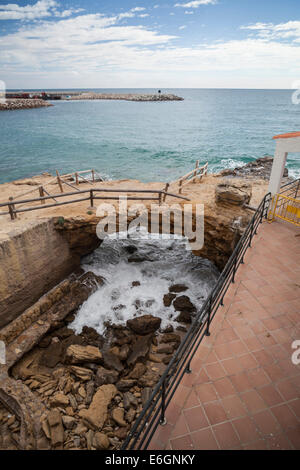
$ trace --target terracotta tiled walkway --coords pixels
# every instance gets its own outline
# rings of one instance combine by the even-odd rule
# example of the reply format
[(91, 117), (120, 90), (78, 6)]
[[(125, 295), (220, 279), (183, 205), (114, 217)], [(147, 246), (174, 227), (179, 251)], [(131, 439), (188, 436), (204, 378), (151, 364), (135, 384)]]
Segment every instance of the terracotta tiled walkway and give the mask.
[(300, 365), (294, 365), (291, 360), (293, 340), (300, 339), (300, 229), (278, 222), (271, 224), (264, 222), (245, 257), (245, 264), (240, 266), (235, 283), (230, 288), (225, 298), (225, 306), (219, 308), (211, 328), (211, 337), (205, 337), (192, 362), (192, 374), (185, 376), (167, 411), (168, 425), (159, 426), (148, 449), (287, 449), (300, 449)]

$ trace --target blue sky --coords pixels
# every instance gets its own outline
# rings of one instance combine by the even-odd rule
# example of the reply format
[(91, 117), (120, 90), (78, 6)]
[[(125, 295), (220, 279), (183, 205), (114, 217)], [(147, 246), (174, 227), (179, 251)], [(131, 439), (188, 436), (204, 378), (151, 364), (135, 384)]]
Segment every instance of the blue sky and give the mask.
[(28, 0), (15, 2), (11, 4), (0, 0), (0, 80), (5, 81), (7, 88), (136, 87), (175, 88), (188, 87), (249, 88), (292, 88), (300, 79), (300, 23), (299, 0), (162, 0), (109, 0), (62, 1), (54, 0)]

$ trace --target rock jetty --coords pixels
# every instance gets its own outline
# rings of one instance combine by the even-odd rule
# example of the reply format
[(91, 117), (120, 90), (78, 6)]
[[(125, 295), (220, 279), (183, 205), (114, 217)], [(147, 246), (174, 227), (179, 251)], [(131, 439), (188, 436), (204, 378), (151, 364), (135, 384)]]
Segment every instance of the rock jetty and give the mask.
[(184, 98), (177, 96), (173, 94), (118, 94), (112, 93), (114, 94), (94, 93), (82, 93), (78, 95), (74, 95), (69, 98), (71, 100), (117, 100), (136, 101), (140, 102), (151, 101), (182, 101)]
[(18, 99), (6, 99), (6, 103), (0, 103), (0, 111), (3, 110), (10, 110), (25, 109), (29, 109), (43, 107), (47, 107), (52, 106), (52, 104), (48, 102), (41, 99), (22, 99), (16, 98)]

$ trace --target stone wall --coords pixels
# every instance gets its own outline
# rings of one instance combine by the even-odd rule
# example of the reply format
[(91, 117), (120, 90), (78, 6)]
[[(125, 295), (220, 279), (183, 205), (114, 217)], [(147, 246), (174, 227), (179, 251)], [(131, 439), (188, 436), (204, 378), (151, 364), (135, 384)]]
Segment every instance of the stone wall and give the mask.
[(71, 251), (68, 243), (62, 235), (55, 229), (51, 219), (39, 220), (19, 229), (11, 230), (9, 238), (0, 242), (0, 328), (7, 324), (35, 302), (45, 293), (71, 273), (80, 263), (80, 256)]

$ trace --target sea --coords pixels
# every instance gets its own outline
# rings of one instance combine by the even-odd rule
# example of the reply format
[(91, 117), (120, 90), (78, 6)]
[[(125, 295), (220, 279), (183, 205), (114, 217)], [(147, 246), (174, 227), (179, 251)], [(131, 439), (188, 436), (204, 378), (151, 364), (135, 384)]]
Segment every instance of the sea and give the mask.
[[(201, 164), (208, 163), (209, 172), (216, 172), (222, 169), (240, 166), (256, 158), (274, 154), (275, 142), (272, 137), (277, 134), (300, 130), (300, 104), (293, 104), (291, 90), (201, 89), (162, 89), (162, 93), (173, 93), (184, 98), (184, 101), (164, 102), (134, 102), (105, 100), (93, 101), (53, 101), (54, 107), (0, 112), (0, 183), (36, 175), (46, 171), (54, 174), (56, 169), (61, 173), (90, 169), (94, 169), (107, 179), (137, 179), (143, 181), (172, 181), (191, 170), (198, 159)], [(287, 165), (291, 177), (300, 177), (300, 154), (289, 154)], [(87, 91), (118, 93), (156, 93), (157, 89), (81, 89)]]

